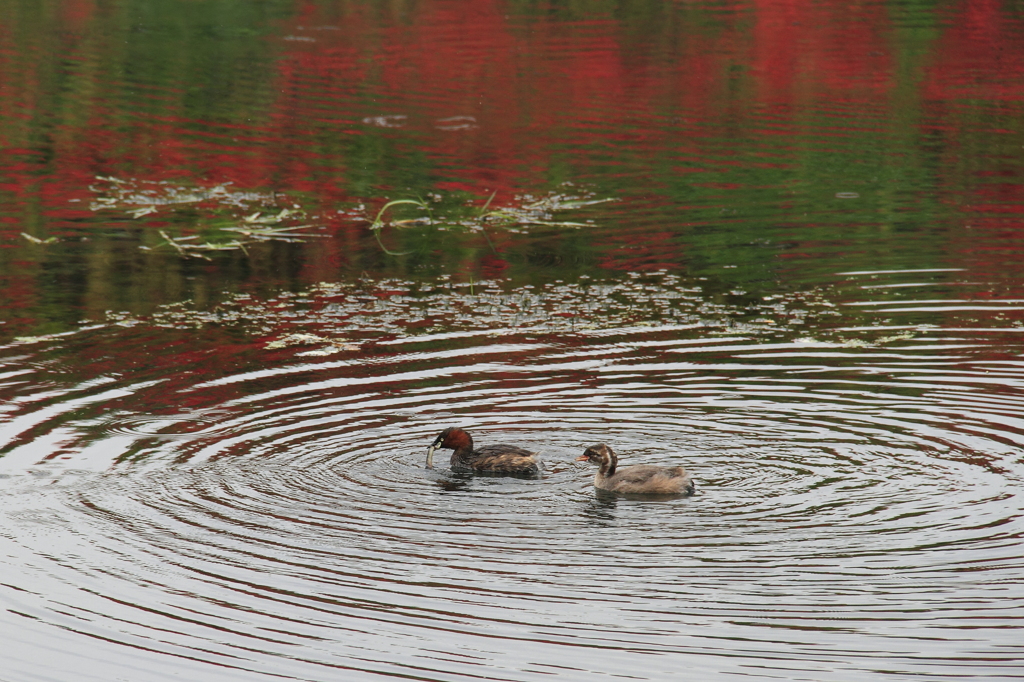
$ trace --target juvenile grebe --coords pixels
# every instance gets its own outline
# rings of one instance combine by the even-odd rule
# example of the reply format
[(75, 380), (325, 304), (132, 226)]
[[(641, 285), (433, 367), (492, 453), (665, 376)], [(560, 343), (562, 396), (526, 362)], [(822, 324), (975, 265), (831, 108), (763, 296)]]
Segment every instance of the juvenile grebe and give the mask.
[(617, 457), (610, 447), (604, 444), (597, 444), (587, 448), (577, 461), (590, 461), (601, 466), (594, 480), (595, 488), (616, 493), (633, 494), (661, 494), (692, 495), (695, 491), (695, 484), (682, 466), (666, 467), (650, 465), (636, 465), (617, 468)]

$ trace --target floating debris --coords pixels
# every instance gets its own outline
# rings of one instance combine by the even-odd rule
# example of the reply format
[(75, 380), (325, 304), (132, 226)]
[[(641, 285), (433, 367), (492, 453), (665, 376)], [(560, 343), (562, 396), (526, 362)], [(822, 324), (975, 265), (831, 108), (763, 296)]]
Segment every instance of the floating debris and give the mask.
[(440, 130), (447, 131), (453, 131), (473, 129), (478, 127), (476, 118), (472, 116), (461, 115), (438, 119), (435, 123), (435, 127)]
[(328, 340), (323, 337), (313, 334), (298, 333), (292, 334), (268, 343), (263, 347), (268, 350), (274, 350), (296, 345), (304, 345), (320, 343), (324, 343)]
[(248, 223), (265, 224), (277, 224), (290, 215), (294, 214), (294, 211), (286, 208), (283, 208), (277, 215), (271, 216), (263, 216), (261, 212), (257, 212), (249, 216), (243, 218), (244, 222)]
[[(135, 220), (158, 215), (181, 223), (187, 221), (190, 234), (177, 235), (162, 222), (161, 241), (139, 246), (142, 250), (172, 249), (183, 257), (211, 260), (210, 252), (241, 251), (248, 255), (247, 247), (258, 242), (301, 242), (329, 235), (311, 232), (325, 227), (328, 217), (310, 215), (293, 199), (275, 192), (247, 192), (231, 190), (228, 183), (206, 188), (184, 187), (170, 183), (100, 176), (90, 189), (97, 195), (89, 206), (94, 211), (120, 211)], [(385, 246), (380, 233), (387, 226), (402, 229), (462, 230), (487, 234), (487, 229), (505, 229), (515, 233), (530, 225), (579, 229), (592, 223), (561, 220), (558, 214), (614, 200), (610, 198), (598, 198), (567, 183), (559, 190), (540, 197), (529, 194), (516, 196), (505, 206), (495, 206), (496, 190), (481, 207), (478, 198), (460, 194), (429, 193), (426, 198), (405, 198), (387, 201), (370, 221), (362, 203), (348, 211), (332, 213), (351, 219), (371, 222), (369, 228), (385, 253), (394, 256), (408, 255), (411, 251), (394, 251)], [(461, 125), (472, 117), (453, 117), (444, 120)], [(36, 243), (50, 243), (25, 234), (25, 238)], [(421, 215), (409, 216), (409, 208), (416, 209)], [(401, 208), (405, 208), (404, 215), (394, 215)]]
[(238, 233), (254, 241), (268, 241), (272, 240), (283, 241), (302, 241), (309, 238), (322, 238), (328, 235), (301, 233), (294, 231), (321, 227), (317, 225), (299, 225), (279, 228), (265, 228), (229, 227), (221, 228), (225, 231)]
[[(382, 229), (389, 225), (396, 228), (406, 228), (420, 226), (429, 226), (438, 230), (459, 229), (486, 234), (487, 227), (502, 228), (515, 232), (517, 227), (536, 226), (579, 228), (589, 227), (591, 223), (574, 222), (555, 219), (557, 213), (612, 201), (612, 198), (597, 198), (591, 193), (584, 192), (574, 193), (552, 192), (540, 198), (530, 195), (516, 195), (510, 205), (490, 208), (498, 192), (494, 191), (482, 207), (478, 207), (474, 200), (464, 200), (454, 205), (444, 197), (435, 193), (428, 195), (429, 201), (421, 199), (400, 199), (389, 201), (379, 210), (370, 227), (380, 246), (387, 254), (395, 256), (408, 255), (408, 251), (396, 252), (389, 249), (383, 244), (380, 235)], [(384, 215), (397, 206), (413, 206), (427, 214), (416, 218), (386, 220)]]
[(386, 128), (396, 128), (404, 126), (408, 117), (405, 115), (384, 115), (382, 116), (376, 116), (366, 117), (362, 119), (363, 124)]
[(135, 179), (124, 179), (108, 176), (96, 176), (97, 183), (88, 188), (96, 195), (90, 204), (90, 210), (121, 209), (132, 211), (141, 209), (180, 206), (210, 201), (219, 205), (250, 209), (254, 204), (269, 205), (278, 204), (282, 197), (278, 193), (234, 191), (230, 189), (231, 182), (205, 188), (189, 187), (178, 185), (165, 181), (151, 181)]
[[(134, 219), (157, 214), (162, 210), (173, 213), (187, 207), (193, 211), (196, 204), (208, 203), (212, 205), (208, 214), (195, 219), (190, 213), (188, 219), (199, 234), (173, 237), (164, 230), (158, 231), (163, 241), (150, 245), (140, 245), (140, 249), (149, 251), (169, 246), (181, 256), (211, 260), (209, 252), (242, 251), (248, 255), (247, 246), (257, 242), (277, 241), (296, 242), (327, 236), (322, 234), (310, 234), (308, 230), (322, 228), (319, 224), (310, 223), (306, 214), (294, 201), (279, 193), (242, 192), (229, 190), (228, 184), (205, 188), (187, 188), (164, 182), (126, 180), (110, 177), (97, 177), (101, 184), (90, 187), (98, 195), (90, 206), (92, 210), (122, 210)], [(293, 205), (281, 207), (284, 200)]]
[[(476, 334), (536, 334), (601, 335), (621, 333), (626, 330), (693, 329), (705, 337), (742, 335), (763, 338), (792, 338), (809, 320), (816, 319), (820, 326), (837, 314), (821, 292), (805, 292), (758, 303), (727, 303), (709, 299), (699, 283), (665, 272), (631, 274), (627, 279), (598, 281), (582, 275), (577, 281), (510, 287), (506, 280), (453, 281), (449, 278), (420, 282), (398, 279), (366, 280), (355, 282), (322, 282), (301, 292), (285, 292), (266, 300), (242, 293), (220, 302), (214, 310), (197, 310), (184, 303), (163, 306), (140, 322), (151, 326), (199, 330), (208, 325), (229, 326), (246, 331), (268, 351), (307, 346), (295, 356), (313, 357), (358, 350), (366, 343), (387, 344), (390, 340)], [(108, 323), (124, 325), (138, 319), (126, 314), (107, 313)], [(884, 331), (856, 336), (865, 343), (878, 344)], [(849, 342), (848, 333), (838, 332), (826, 344)]]
[(360, 346), (345, 339), (337, 338), (332, 339), (309, 333), (293, 333), (266, 344), (263, 349), (270, 350), (276, 350), (299, 345), (307, 345), (326, 344), (323, 348), (299, 353), (298, 356), (324, 356), (333, 354), (338, 352), (359, 350)]
[(54, 243), (59, 240), (55, 237), (50, 237), (46, 239), (40, 239), (29, 234), (24, 232), (20, 232), (21, 236), (30, 242), (36, 244), (45, 245)]

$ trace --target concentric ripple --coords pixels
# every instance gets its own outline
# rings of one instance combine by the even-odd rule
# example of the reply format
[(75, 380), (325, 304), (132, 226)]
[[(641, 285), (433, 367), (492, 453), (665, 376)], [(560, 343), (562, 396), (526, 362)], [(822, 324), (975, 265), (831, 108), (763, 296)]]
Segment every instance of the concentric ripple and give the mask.
[[(260, 362), (199, 383), (139, 376), (70, 386), (61, 400), (13, 411), (18, 430), (5, 433), (0, 634), (7, 644), (11, 679), (117, 679), (163, 680), (189, 674), (204, 680), (296, 679), (587, 680), (606, 675), (662, 680), (698, 675), (774, 679), (847, 680), (914, 677), (943, 680), (1015, 678), (1024, 652), (1024, 554), (1019, 490), (1024, 479), (1024, 365), (1009, 355), (1019, 331), (898, 324), (870, 326), (872, 343), (853, 343), (865, 328), (839, 323), (818, 336), (717, 328), (706, 324), (615, 325), (566, 333), (511, 328), (495, 335), (458, 332), (379, 339), (360, 352), (314, 362), (298, 354), (273, 366)], [(465, 476), (424, 466), (425, 448), (442, 427), (467, 426), (479, 443), (514, 442), (542, 450), (547, 470), (541, 480)], [(697, 496), (667, 501), (595, 496), (591, 468), (573, 459), (596, 441), (612, 444), (626, 463), (685, 464), (698, 482)], [(672, 319), (700, 318), (698, 301)]]

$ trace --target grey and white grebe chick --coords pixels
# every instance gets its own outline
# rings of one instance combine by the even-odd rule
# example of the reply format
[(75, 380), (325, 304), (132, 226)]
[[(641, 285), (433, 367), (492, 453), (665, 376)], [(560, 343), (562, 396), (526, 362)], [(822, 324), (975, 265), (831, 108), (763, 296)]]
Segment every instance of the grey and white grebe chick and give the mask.
[(577, 461), (588, 461), (598, 464), (600, 468), (595, 476), (594, 485), (595, 489), (625, 494), (676, 495), (692, 495), (695, 491), (695, 484), (682, 466), (670, 467), (647, 465), (634, 465), (619, 468), (617, 455), (606, 444), (597, 444), (587, 448)]
[(514, 445), (498, 444), (474, 449), (473, 440), (469, 433), (458, 427), (449, 427), (441, 432), (428, 449), (426, 468), (433, 468), (433, 454), (438, 449), (454, 449), (450, 462), (452, 471), (527, 476), (538, 476), (541, 472), (541, 464), (539, 454)]

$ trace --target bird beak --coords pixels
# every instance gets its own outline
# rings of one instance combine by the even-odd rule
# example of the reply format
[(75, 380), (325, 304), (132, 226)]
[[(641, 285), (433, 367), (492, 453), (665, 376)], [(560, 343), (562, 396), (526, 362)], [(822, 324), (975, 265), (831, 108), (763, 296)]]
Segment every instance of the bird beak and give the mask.
[(584, 454), (577, 457), (575, 461), (589, 461), (590, 457), (588, 455)]
[(438, 447), (433, 445), (428, 447), (426, 464), (425, 468), (430, 469), (434, 468), (433, 465), (433, 455), (437, 448)]

